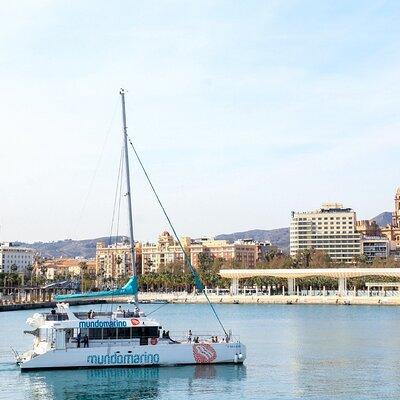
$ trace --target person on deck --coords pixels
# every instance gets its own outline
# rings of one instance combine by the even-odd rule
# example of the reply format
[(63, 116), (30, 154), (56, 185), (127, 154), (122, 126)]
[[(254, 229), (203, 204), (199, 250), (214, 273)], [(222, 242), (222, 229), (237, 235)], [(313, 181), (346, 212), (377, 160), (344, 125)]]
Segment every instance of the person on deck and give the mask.
[(84, 347), (85, 348), (87, 347), (88, 349), (89, 345), (89, 339), (87, 334), (85, 334), (83, 339)]
[(77, 348), (80, 348), (81, 340), (81, 333), (79, 332), (77, 336)]

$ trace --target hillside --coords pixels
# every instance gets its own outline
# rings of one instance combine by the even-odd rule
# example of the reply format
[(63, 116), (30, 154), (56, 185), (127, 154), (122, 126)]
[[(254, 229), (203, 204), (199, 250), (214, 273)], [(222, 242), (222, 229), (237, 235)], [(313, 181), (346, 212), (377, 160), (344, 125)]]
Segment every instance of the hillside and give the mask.
[(242, 239), (246, 239), (250, 238), (257, 241), (263, 241), (268, 240), (282, 250), (287, 252), (289, 249), (289, 228), (277, 228), (279, 229), (266, 230), (262, 230), (258, 229), (240, 232), (236, 232), (231, 234), (223, 234), (216, 236), (216, 240), (217, 239), (227, 240), (232, 242), (236, 240)]
[(392, 217), (392, 212), (382, 212), (382, 213), (371, 219), (371, 221), (375, 221), (379, 226), (385, 226), (391, 223)]
[[(87, 259), (95, 257), (96, 247), (96, 242), (103, 242), (107, 244), (111, 237), (98, 237), (100, 238), (81, 240), (73, 240), (69, 239), (53, 242), (40, 242), (28, 243), (18, 242), (19, 245), (33, 248), (39, 252), (43, 257), (50, 258), (57, 258), (62, 257), (69, 258), (82, 257)], [(126, 237), (119, 237), (117, 241), (123, 241)], [(112, 243), (115, 243), (116, 237), (111, 238)]]
[[(43, 257), (69, 257), (73, 258), (77, 257), (90, 258), (95, 258), (96, 243), (99, 242), (109, 243), (110, 237), (99, 237), (99, 238), (80, 240), (73, 240), (69, 239), (53, 242), (18, 243), (21, 245), (36, 249)], [(252, 238), (253, 240), (260, 241), (268, 240), (282, 250), (288, 253), (289, 247), (289, 228), (280, 228), (269, 230), (256, 229), (245, 231), (217, 235), (215, 239), (222, 239), (232, 242), (236, 240)], [(392, 212), (384, 212), (371, 219), (377, 222), (378, 226), (385, 226), (391, 222)], [(123, 241), (126, 237), (119, 237), (119, 241)], [(115, 237), (112, 237), (112, 242), (115, 243)]]

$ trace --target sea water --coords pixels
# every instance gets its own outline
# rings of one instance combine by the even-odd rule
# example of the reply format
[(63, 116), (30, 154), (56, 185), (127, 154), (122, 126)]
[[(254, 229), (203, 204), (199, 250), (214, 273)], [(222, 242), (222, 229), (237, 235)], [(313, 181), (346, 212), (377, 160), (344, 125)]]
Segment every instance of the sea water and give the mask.
[[(24, 321), (37, 310), (0, 313), (0, 399), (81, 399), (175, 399), (215, 399), (219, 400), (234, 399), (400, 399), (400, 308), (383, 306), (258, 305), (215, 305), (226, 328), (234, 331), (247, 346), (247, 358), (244, 365), (207, 365), (172, 367), (85, 369), (33, 372), (22, 373), (14, 363), (10, 346), (21, 352), (31, 347), (33, 336), (23, 334), (23, 329), (30, 329)], [(152, 315), (173, 335), (174, 331), (221, 331), (208, 305), (166, 305)], [(160, 305), (144, 305), (143, 309), (147, 312), (157, 309)], [(81, 312), (92, 307), (73, 307)], [(110, 310), (111, 306), (102, 305), (102, 311)]]

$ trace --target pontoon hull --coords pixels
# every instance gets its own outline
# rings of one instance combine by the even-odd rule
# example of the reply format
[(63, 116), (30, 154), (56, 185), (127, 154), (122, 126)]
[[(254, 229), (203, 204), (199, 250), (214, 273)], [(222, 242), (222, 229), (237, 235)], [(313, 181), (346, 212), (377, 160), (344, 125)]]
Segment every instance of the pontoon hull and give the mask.
[(20, 363), (21, 370), (53, 369), (62, 368), (134, 367), (153, 366), (185, 365), (192, 364), (235, 363), (242, 363), (246, 356), (246, 350), (243, 344), (238, 342), (234, 343), (199, 343), (160, 344), (144, 346), (129, 346), (125, 345), (121, 346), (114, 345), (111, 349), (106, 347), (73, 348), (58, 350), (51, 350)]

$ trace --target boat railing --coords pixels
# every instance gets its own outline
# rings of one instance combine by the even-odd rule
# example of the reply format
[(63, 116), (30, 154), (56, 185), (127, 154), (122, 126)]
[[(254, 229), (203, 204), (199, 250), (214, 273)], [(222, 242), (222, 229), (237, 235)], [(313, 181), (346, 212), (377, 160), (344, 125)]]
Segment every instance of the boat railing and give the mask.
[(120, 311), (116, 312), (117, 311), (111, 312), (94, 312), (92, 318), (89, 318), (89, 312), (74, 312), (74, 315), (79, 319), (96, 319), (100, 317), (111, 317), (116, 315), (117, 316), (121, 318), (131, 318), (138, 317), (137, 313), (132, 312), (134, 311), (127, 311), (126, 309), (124, 313), (124, 311)]
[(216, 343), (239, 342), (241, 338), (237, 335), (226, 335), (217, 334), (214, 332), (200, 332), (192, 331), (190, 336), (189, 331), (169, 331), (169, 337), (174, 340), (181, 342), (187, 342), (191, 341), (193, 343), (196, 338), (198, 338), (199, 342)]
[(59, 313), (55, 312), (57, 313), (51, 313), (45, 314), (45, 317), (46, 321), (64, 321), (69, 319), (67, 314), (65, 313)]

